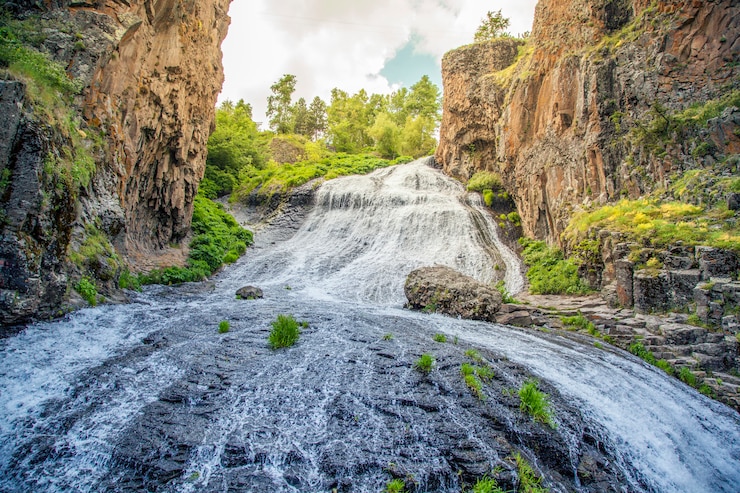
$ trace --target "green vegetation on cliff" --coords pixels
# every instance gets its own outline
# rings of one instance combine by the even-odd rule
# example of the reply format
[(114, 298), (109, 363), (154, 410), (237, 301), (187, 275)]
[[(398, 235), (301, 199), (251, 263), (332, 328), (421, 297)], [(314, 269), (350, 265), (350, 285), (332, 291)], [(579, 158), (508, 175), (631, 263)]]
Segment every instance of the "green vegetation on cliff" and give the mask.
[(532, 240), (527, 238), (522, 238), (518, 241), (524, 247), (522, 252), (523, 260), (528, 267), (527, 278), (530, 284), (529, 291), (533, 294), (586, 294), (590, 292), (590, 288), (581, 281), (578, 276), (578, 266), (573, 259), (565, 259), (562, 250), (550, 247), (543, 241)]

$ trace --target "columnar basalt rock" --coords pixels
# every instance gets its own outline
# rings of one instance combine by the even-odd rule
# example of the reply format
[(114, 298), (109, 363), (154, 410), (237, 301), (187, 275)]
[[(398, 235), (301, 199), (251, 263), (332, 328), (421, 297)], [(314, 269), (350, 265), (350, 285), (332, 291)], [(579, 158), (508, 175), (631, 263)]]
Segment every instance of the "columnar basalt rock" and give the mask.
[[(628, 131), (646, 118), (657, 103), (675, 111), (717, 97), (740, 85), (740, 5), (730, 0), (699, 2), (684, 0), (541, 0), (537, 6), (532, 34), (518, 56), (498, 56), (493, 64), (490, 53), (510, 53), (514, 40), (499, 40), (473, 44), (448, 53), (443, 59), (444, 115), (436, 159), (447, 173), (465, 179), (481, 168), (498, 171), (517, 205), (525, 234), (558, 242), (574, 206), (612, 200), (625, 196), (637, 197), (665, 183), (668, 176), (692, 165), (689, 143), (680, 143), (666, 156), (647, 155), (634, 147)], [(703, 136), (722, 154), (738, 151), (740, 138), (728, 128), (737, 126), (723, 116)]]
[[(116, 248), (109, 253), (119, 264), (105, 275), (104, 284), (115, 286), (116, 269), (129, 260), (131, 267), (183, 242), (189, 233), (194, 197), (205, 169), (206, 143), (212, 129), (216, 99), (224, 80), (220, 46), (229, 26), (228, 8), (231, 0), (108, 0), (89, 2), (19, 0), (3, 6), (19, 19), (37, 18), (44, 31), (36, 47), (64, 66), (69, 76), (80, 82), (83, 87), (69, 109), (80, 122), (72, 132), (53, 122), (46, 122), (23, 91), (16, 96), (19, 83), (9, 82), (0, 87), (1, 118), (7, 121), (0, 135), (0, 171), (9, 170), (0, 205), (12, 220), (3, 222), (0, 249), (0, 318), (5, 325), (56, 313), (68, 287), (68, 275), (76, 269), (66, 258), (88, 238), (91, 226)], [(61, 187), (44, 168), (51, 158), (75, 155), (70, 149), (74, 138), (93, 151), (95, 173), (77, 189), (70, 189), (64, 205), (55, 191)], [(92, 264), (104, 265), (93, 258)]]

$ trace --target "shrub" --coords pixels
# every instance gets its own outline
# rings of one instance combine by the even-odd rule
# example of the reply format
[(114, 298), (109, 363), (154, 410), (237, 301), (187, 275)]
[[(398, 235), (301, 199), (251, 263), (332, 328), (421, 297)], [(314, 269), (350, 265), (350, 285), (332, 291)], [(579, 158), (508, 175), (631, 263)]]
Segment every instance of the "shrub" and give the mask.
[(433, 339), (435, 342), (444, 343), (448, 340), (447, 339), (445, 335), (440, 333), (438, 333), (433, 336)]
[(502, 297), (502, 302), (509, 304), (513, 303), (517, 303), (517, 300), (510, 294), (506, 288), (504, 279), (497, 282), (495, 287), (500, 293)]
[(218, 329), (219, 333), (225, 333), (229, 332), (230, 328), (230, 323), (226, 320), (219, 322), (219, 324)]
[(645, 348), (641, 342), (637, 341), (631, 344), (628, 348), (629, 352), (637, 356), (645, 361), (649, 364), (656, 365), (657, 361), (654, 355), (650, 351)]
[(141, 282), (139, 277), (135, 275), (132, 275), (127, 269), (122, 271), (119, 277), (118, 285), (120, 289), (127, 289), (137, 291), (141, 291)]
[(272, 349), (277, 349), (294, 345), (297, 341), (300, 335), (299, 324), (292, 315), (278, 315), (276, 320), (272, 322), (272, 328), (268, 339)]
[(427, 373), (431, 372), (435, 362), (435, 360), (433, 356), (429, 354), (424, 354), (414, 363), (414, 367), (419, 371), (423, 373)]
[(97, 289), (94, 283), (91, 279), (87, 277), (83, 277), (74, 285), (74, 289), (79, 293), (82, 298), (86, 300), (88, 304), (94, 307), (97, 303)]
[(540, 391), (535, 380), (530, 379), (524, 382), (518, 392), (520, 400), (520, 409), (533, 417), (535, 420), (547, 425), (554, 429), (556, 425), (554, 421), (548, 394)]
[(469, 180), (467, 184), (467, 190), (470, 191), (482, 192), (485, 190), (496, 191), (502, 187), (502, 182), (500, 176), (496, 173), (488, 171), (478, 171)]
[(668, 361), (664, 359), (659, 359), (661, 360), (656, 361), (655, 366), (656, 366), (662, 370), (667, 374), (673, 376), (675, 372), (674, 368), (672, 367)]
[(524, 248), (522, 254), (524, 261), (529, 267), (527, 275), (530, 285), (530, 292), (534, 294), (586, 294), (591, 292), (590, 288), (581, 281), (578, 276), (578, 266), (571, 260), (564, 259), (562, 252), (558, 249), (549, 247), (542, 241), (520, 238), (519, 242)]

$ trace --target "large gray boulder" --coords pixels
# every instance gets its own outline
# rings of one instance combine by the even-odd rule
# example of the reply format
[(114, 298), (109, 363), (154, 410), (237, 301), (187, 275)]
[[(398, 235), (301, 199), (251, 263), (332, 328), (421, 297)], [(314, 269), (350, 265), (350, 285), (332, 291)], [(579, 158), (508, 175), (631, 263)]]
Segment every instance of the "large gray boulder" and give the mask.
[(499, 311), (502, 301), (501, 294), (494, 288), (445, 266), (417, 268), (408, 275), (404, 289), (408, 301), (407, 308), (427, 310), (474, 320), (496, 321), (495, 315)]

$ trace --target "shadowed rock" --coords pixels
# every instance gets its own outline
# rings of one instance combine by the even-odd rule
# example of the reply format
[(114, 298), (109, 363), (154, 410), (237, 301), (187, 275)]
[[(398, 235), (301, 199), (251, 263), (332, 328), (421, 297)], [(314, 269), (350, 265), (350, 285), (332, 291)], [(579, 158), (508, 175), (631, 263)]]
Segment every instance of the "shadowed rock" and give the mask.
[(260, 288), (252, 286), (244, 286), (236, 291), (236, 296), (241, 299), (249, 300), (252, 299), (259, 299), (263, 298), (263, 292)]

